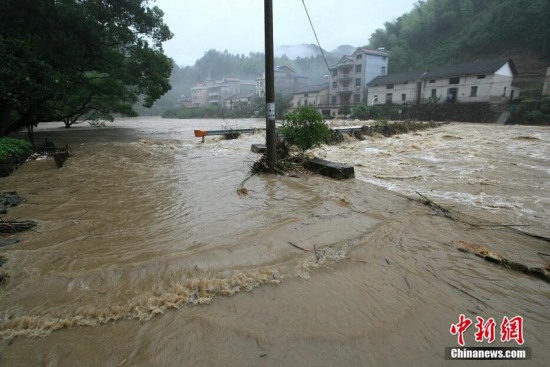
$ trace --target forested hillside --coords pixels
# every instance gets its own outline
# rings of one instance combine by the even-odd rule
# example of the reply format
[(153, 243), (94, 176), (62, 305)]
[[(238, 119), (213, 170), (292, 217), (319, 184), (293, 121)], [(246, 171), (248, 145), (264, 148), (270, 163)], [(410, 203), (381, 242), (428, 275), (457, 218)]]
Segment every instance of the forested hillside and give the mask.
[[(157, 115), (166, 109), (174, 107), (182, 95), (190, 96), (190, 88), (198, 82), (208, 80), (218, 80), (224, 77), (235, 77), (243, 79), (254, 80), (264, 73), (265, 58), (263, 53), (249, 53), (248, 57), (243, 54), (232, 54), (227, 51), (219, 51), (211, 49), (192, 66), (180, 67), (174, 65), (170, 81), (173, 89), (158, 101), (150, 110), (135, 106), (141, 114)], [(323, 77), (329, 73), (322, 55), (313, 57), (290, 59), (284, 55), (275, 59), (275, 66), (288, 66), (298, 73), (308, 76), (310, 85), (323, 82)], [(337, 52), (325, 52), (328, 64), (335, 64), (342, 55)]]
[(507, 57), (513, 58), (518, 69), (520, 87), (532, 87), (543, 77), (545, 68), (550, 62), (550, 0), (427, 0), (417, 2), (413, 10), (391, 22), (387, 22), (384, 29), (378, 29), (369, 39), (369, 47), (376, 48), (383, 47), (390, 52), (389, 67), (391, 73), (424, 69), (444, 64), (471, 61), (484, 58)]
[[(457, 63), (489, 58), (513, 58), (519, 73), (514, 84), (522, 88), (522, 95), (540, 93), (546, 68), (550, 63), (550, 0), (427, 0), (417, 2), (412, 10), (393, 21), (386, 22), (384, 27), (371, 35), (367, 47), (376, 49), (382, 47), (389, 52), (389, 72), (394, 73), (413, 70), (420, 70), (451, 63)], [(205, 80), (215, 80), (224, 77), (238, 77), (244, 79), (254, 79), (262, 74), (264, 69), (264, 53), (251, 53), (247, 56), (231, 54), (226, 51), (209, 50), (194, 65), (181, 68), (175, 64), (171, 78), (172, 90), (155, 105), (153, 110), (139, 112), (157, 114), (167, 108), (173, 107), (182, 93), (189, 96), (191, 87), (197, 82)], [(313, 57), (292, 59), (284, 56), (275, 60), (275, 65), (285, 65), (310, 77), (310, 84), (320, 83), (327, 72), (322, 55)], [(337, 52), (325, 52), (329, 65), (336, 63), (342, 54)]]

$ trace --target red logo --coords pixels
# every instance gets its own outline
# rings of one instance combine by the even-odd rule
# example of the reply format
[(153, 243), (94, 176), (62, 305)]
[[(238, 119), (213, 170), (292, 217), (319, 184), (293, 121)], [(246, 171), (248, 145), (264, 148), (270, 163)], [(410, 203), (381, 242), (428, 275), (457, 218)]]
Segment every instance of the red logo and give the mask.
[[(516, 316), (510, 319), (505, 316), (500, 325), (500, 340), (503, 342), (508, 342), (515, 340), (519, 345), (523, 345), (524, 341), (523, 334), (523, 316)], [(483, 317), (477, 316), (475, 325), (476, 331), (474, 335), (476, 342), (482, 342), (485, 340), (489, 343), (493, 343), (495, 340), (496, 321), (492, 318), (488, 318), (486, 321)], [(472, 320), (460, 313), (458, 323), (450, 325), (450, 333), (453, 335), (457, 335), (458, 343), (459, 345), (464, 346), (464, 334), (472, 324)]]

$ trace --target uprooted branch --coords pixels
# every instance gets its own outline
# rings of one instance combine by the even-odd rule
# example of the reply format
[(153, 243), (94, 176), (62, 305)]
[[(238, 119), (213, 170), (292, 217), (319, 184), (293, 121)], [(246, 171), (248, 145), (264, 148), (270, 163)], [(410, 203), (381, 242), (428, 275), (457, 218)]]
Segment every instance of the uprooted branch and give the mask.
[(0, 221), (0, 233), (12, 233), (21, 232), (33, 228), (37, 223), (33, 221), (29, 220), (24, 220), (22, 221)]
[(530, 225), (518, 224), (481, 224), (469, 222), (459, 218), (450, 211), (450, 209), (445, 208), (423, 195), (418, 192), (416, 192), (422, 199), (415, 199), (410, 197), (402, 196), (408, 199), (419, 202), (430, 207), (434, 210), (435, 214), (441, 216), (454, 220), (467, 225), (478, 228), (495, 227), (510, 228), (514, 230), (519, 233), (548, 242), (550, 242), (550, 237), (543, 236), (526, 232), (517, 227), (525, 227)]

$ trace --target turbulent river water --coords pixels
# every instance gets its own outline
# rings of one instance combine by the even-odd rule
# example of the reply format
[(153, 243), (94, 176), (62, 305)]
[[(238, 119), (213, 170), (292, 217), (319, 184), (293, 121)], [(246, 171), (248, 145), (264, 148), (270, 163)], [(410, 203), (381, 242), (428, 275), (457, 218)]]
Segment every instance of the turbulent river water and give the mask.
[[(6, 284), (0, 285), (0, 366), (255, 366), (472, 365), (472, 361), (446, 361), (444, 348), (458, 346), (457, 337), (449, 332), (461, 313), (475, 321), (477, 316), (496, 319), (498, 332), (503, 317), (523, 316), (524, 347), (532, 348), (532, 361), (513, 363), (546, 366), (550, 357), (550, 283), (533, 275), (513, 270), (457, 249), (459, 240), (481, 246), (529, 267), (547, 267), (543, 253), (550, 254), (550, 243), (521, 232), (550, 237), (550, 128), (452, 123), (437, 128), (388, 138), (347, 139), (343, 144), (314, 149), (315, 156), (354, 165), (357, 179), (341, 181), (306, 173), (294, 177), (262, 175), (245, 180), (246, 196), (236, 193), (258, 155), (250, 151), (251, 144), (265, 142), (263, 133), (227, 140), (215, 135), (202, 142), (193, 136), (193, 129), (219, 129), (228, 125), (239, 128), (262, 127), (263, 120), (175, 120), (155, 118), (120, 119), (102, 128), (82, 124), (66, 130), (59, 124), (40, 124), (35, 140), (53, 139), (58, 145), (68, 144), (73, 154), (59, 170), (52, 159), (27, 162), (9, 177), (0, 178), (0, 190), (15, 190), (28, 201), (10, 210), (2, 219), (31, 219), (39, 222), (35, 230), (5, 237), (21, 242), (0, 247)], [(460, 215), (463, 221), (452, 220), (417, 201), (420, 194)], [(464, 333), (467, 346), (519, 346), (515, 341), (475, 342), (473, 326)]]

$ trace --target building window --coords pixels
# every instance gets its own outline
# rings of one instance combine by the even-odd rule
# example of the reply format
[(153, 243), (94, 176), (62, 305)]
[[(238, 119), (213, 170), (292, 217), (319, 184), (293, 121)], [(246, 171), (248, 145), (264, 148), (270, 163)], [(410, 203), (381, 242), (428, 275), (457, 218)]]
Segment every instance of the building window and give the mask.
[(391, 104), (392, 102), (392, 93), (388, 93), (387, 92), (386, 97), (385, 103), (387, 104)]
[(337, 69), (333, 70), (332, 71), (332, 76), (337, 76)]
[(477, 91), (478, 87), (476, 86), (472, 86), (471, 89), (470, 97), (476, 97), (477, 95)]
[(331, 98), (331, 102), (332, 104), (336, 104), (337, 102), (337, 98), (336, 96), (332, 96)]
[(460, 82), (460, 77), (454, 77), (449, 79), (449, 84), (459, 84)]
[(362, 79), (359, 78), (355, 79), (355, 85), (356, 87), (360, 87), (361, 85), (361, 80)]
[(406, 101), (406, 94), (402, 94), (401, 97), (401, 101), (404, 101), (402, 102)]
[(429, 80), (429, 83), (435, 83), (435, 80)]
[(507, 89), (507, 87), (504, 87), (503, 93), (503, 97), (506, 97)]
[(383, 56), (382, 59), (384, 61), (388, 58), (385, 56)]
[(361, 59), (362, 58), (362, 54), (357, 54), (356, 57), (356, 59)]
[(360, 94), (355, 94), (354, 97), (354, 101), (355, 103), (359, 103), (360, 101)]
[(437, 96), (437, 90), (435, 89), (431, 89), (431, 98), (435, 99)]
[(383, 66), (381, 68), (381, 75), (386, 75), (386, 68), (387, 67)]
[(304, 93), (304, 97), (308, 97), (308, 93)]
[(356, 65), (355, 68), (355, 72), (357, 73), (361, 73), (362, 67), (362, 65)]
[(386, 89), (393, 89), (394, 88), (394, 84), (387, 84), (386, 87)]
[(477, 79), (485, 79), (486, 75), (479, 75), (478, 74)]
[(332, 88), (337, 88), (337, 82), (333, 82), (332, 84)]

